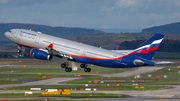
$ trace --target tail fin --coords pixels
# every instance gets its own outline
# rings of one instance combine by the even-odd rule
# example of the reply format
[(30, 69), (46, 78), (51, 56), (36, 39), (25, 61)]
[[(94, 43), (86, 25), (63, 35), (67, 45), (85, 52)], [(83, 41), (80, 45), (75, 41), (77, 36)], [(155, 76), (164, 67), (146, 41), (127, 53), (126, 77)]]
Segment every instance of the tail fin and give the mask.
[(129, 54), (130, 56), (141, 57), (148, 60), (152, 60), (153, 57), (160, 44), (163, 39), (164, 35), (158, 34), (156, 34), (153, 36), (141, 45), (131, 53)]

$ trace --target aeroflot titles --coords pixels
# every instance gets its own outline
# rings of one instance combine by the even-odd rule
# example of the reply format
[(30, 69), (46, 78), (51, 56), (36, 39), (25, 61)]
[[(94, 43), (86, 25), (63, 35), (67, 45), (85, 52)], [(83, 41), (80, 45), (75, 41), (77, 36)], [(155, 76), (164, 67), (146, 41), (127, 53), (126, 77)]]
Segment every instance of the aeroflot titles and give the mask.
[(38, 35), (30, 33), (21, 31), (20, 36), (29, 37), (29, 38), (32, 37), (33, 39)]

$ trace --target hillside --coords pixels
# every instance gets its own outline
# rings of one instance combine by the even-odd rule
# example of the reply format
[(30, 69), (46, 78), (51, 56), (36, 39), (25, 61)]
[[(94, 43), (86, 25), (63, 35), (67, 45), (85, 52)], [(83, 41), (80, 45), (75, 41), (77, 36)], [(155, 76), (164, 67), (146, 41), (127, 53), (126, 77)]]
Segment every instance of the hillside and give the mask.
[(8, 38), (5, 38), (4, 34), (5, 32), (10, 30), (11, 29), (19, 28), (26, 29), (30, 29), (34, 31), (39, 31), (43, 33), (49, 34), (54, 36), (63, 37), (79, 36), (87, 36), (92, 35), (90, 36), (99, 35), (105, 35), (109, 33), (105, 33), (105, 32), (92, 29), (81, 28), (77, 28), (61, 27), (53, 27), (44, 25), (30, 24), (14, 23), (0, 23), (0, 45), (5, 44), (3, 43), (11, 42), (6, 39)]
[[(83, 43), (95, 46), (97, 47), (101, 47), (107, 49), (113, 50), (120, 49), (131, 49), (128, 47), (133, 45), (133, 44), (130, 43), (129, 45), (119, 45), (125, 41), (129, 41), (142, 40), (142, 39), (146, 40), (152, 36), (154, 34), (142, 34), (132, 33), (130, 34), (112, 34), (106, 35), (90, 36), (80, 36), (68, 37), (64, 37), (67, 39)], [(16, 52), (17, 50), (17, 45), (13, 44), (15, 43), (9, 42), (12, 44), (4, 44), (0, 45), (0, 52), (8, 52), (6, 51), (12, 52)], [(180, 34), (163, 34), (165, 35), (164, 39), (175, 40), (180, 40)], [(168, 48), (169, 49), (168, 47), (171, 47), (173, 43), (165, 45), (164, 44), (164, 48)], [(132, 49), (137, 48), (138, 45), (136, 46), (134, 44), (135, 47), (130, 48)], [(145, 41), (142, 41), (137, 44), (142, 44)]]
[(180, 34), (180, 22), (176, 22), (178, 23), (173, 23), (159, 26), (149, 27), (151, 28), (146, 28), (142, 30), (142, 33), (147, 33), (147, 34), (151, 33), (149, 34), (159, 33), (166, 34), (164, 33), (169, 34)]
[[(163, 40), (158, 49), (157, 50), (157, 51), (162, 52), (180, 52), (180, 46), (179, 48), (180, 44), (180, 40), (174, 40), (167, 39)], [(139, 39), (141, 40), (126, 41), (125, 41), (120, 44), (120, 48), (118, 49), (123, 50), (130, 50), (135, 49), (139, 46), (144, 42), (147, 40), (143, 39)]]
[[(76, 28), (58, 27), (54, 27), (42, 25), (28, 24), (22, 24), (12, 23), (4, 24), (0, 23), (0, 52), (16, 52), (17, 50), (17, 45), (16, 45), (8, 40), (4, 35), (5, 32), (13, 28), (18, 28), (31, 29), (37, 31), (41, 31), (41, 32), (56, 36), (61, 37), (63, 37), (67, 39), (83, 43), (103, 48), (112, 50), (121, 49), (129, 49), (128, 45), (129, 46), (132, 46), (132, 44), (122, 46), (124, 45), (122, 44), (120, 49), (120, 44), (126, 41), (130, 41), (146, 39), (150, 38), (153, 34), (132, 33), (124, 34), (120, 34), (104, 33), (106, 32), (90, 29), (80, 28)], [(164, 39), (175, 40), (180, 40), (180, 34), (163, 34), (165, 35)], [(164, 45), (164, 49), (165, 48), (172, 46), (173, 43), (169, 44), (165, 43), (168, 45)], [(144, 42), (139, 42), (139, 44), (143, 43)], [(169, 51), (168, 49), (165, 51)], [(134, 50), (134, 47), (130, 47), (133, 48)], [(175, 50), (170, 49), (173, 51)], [(136, 45), (135, 49), (137, 47)], [(164, 50), (163, 48), (162, 51)], [(170, 40), (169, 42), (171, 42)], [(133, 46), (135, 46), (134, 44)]]

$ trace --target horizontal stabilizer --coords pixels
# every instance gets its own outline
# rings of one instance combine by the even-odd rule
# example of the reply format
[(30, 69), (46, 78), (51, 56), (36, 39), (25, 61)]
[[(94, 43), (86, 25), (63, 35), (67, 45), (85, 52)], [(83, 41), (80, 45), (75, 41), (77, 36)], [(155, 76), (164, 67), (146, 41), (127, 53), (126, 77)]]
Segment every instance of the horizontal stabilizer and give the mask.
[(156, 64), (170, 64), (175, 62), (165, 61), (161, 61), (159, 62), (153, 62)]

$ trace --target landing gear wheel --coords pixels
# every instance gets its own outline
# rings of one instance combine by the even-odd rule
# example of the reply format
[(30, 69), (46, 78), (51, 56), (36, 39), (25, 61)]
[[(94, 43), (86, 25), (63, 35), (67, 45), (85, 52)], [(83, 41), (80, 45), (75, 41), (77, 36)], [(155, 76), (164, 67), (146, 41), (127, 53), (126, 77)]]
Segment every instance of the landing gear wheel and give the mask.
[(83, 68), (87, 68), (87, 64), (81, 64), (80, 67)]
[(65, 68), (65, 71), (68, 72), (69, 72), (69, 68)]
[(68, 68), (69, 72), (73, 71), (72, 70), (72, 68)]
[(86, 68), (83, 69), (85, 70), (83, 71), (88, 72), (88, 69)]
[(66, 65), (62, 63), (61, 66), (63, 68), (67, 67), (66, 66)]
[(91, 70), (91, 68), (84, 68), (85, 73), (86, 72), (90, 72)]
[(89, 73), (90, 71), (91, 73), (91, 68), (87, 68)]
[(72, 68), (65, 68), (66, 73), (67, 72), (71, 72), (72, 70)]
[(61, 66), (63, 68), (68, 67), (68, 63), (64, 62), (66, 63), (62, 63)]

